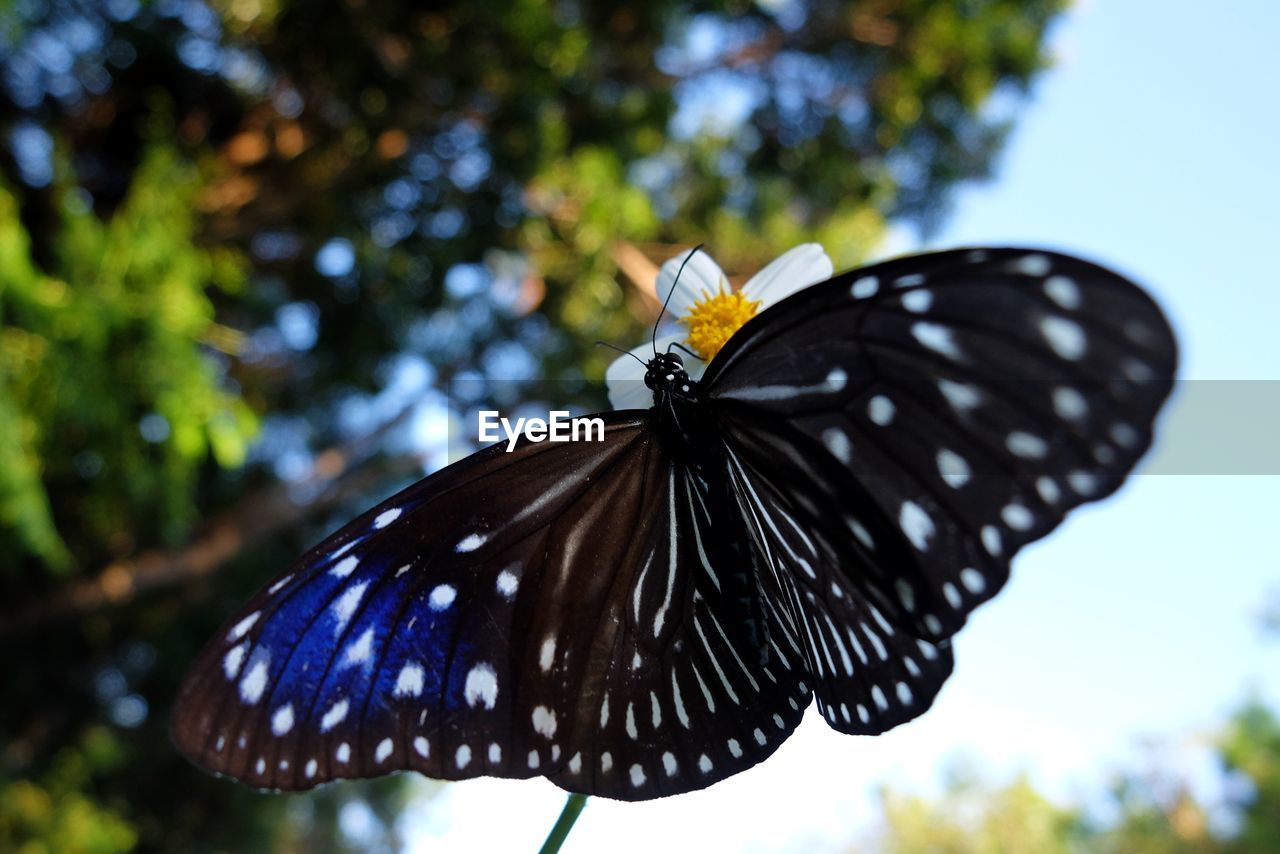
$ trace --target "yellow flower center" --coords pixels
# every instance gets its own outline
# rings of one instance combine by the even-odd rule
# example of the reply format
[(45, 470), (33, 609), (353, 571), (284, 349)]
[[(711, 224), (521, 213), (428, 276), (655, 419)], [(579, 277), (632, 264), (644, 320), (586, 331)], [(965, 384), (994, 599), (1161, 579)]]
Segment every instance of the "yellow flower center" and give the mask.
[(703, 360), (710, 361), (736, 331), (755, 315), (761, 303), (747, 299), (737, 292), (720, 292), (712, 295), (703, 291), (703, 298), (697, 301), (686, 316), (679, 321), (689, 328), (688, 344)]

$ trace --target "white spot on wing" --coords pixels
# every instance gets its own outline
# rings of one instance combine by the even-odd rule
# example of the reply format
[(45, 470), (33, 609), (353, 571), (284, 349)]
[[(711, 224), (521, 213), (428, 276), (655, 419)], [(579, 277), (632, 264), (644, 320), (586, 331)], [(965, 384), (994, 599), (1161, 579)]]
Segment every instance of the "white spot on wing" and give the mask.
[(463, 744), (458, 747), (455, 754), (455, 761), (456, 767), (460, 770), (464, 769), (471, 761), (471, 749), (469, 745)]
[(385, 738), (380, 741), (375, 750), (375, 760), (379, 763), (383, 762), (391, 755), (393, 748), (393, 744), (391, 738)]
[(456, 597), (456, 590), (453, 586), (446, 584), (441, 584), (432, 589), (429, 595), (429, 605), (432, 610), (439, 611), (446, 609), (453, 603)]
[(364, 581), (349, 588), (332, 604), (332, 609), (335, 619), (335, 634), (340, 634), (356, 610), (368, 586), (368, 582)]
[(960, 610), (962, 603), (962, 598), (957, 587), (952, 582), (948, 581), (943, 583), (943, 593), (949, 605), (956, 610)]
[(412, 696), (416, 697), (421, 695), (424, 685), (424, 669), (418, 664), (411, 662), (405, 664), (399, 672), (393, 691), (393, 696), (400, 697)]
[(853, 282), (851, 289), (852, 296), (856, 298), (864, 298), (869, 297), (875, 294), (879, 286), (878, 279), (874, 276), (863, 276)]
[(1041, 254), (1030, 254), (1011, 262), (1009, 266), (1011, 270), (1033, 276), (1041, 277), (1047, 274), (1051, 268), (1050, 258)]
[(413, 742), (413, 748), (422, 758), (429, 758), (429, 742), (424, 736), (416, 736)]
[(239, 686), (239, 692), (243, 701), (250, 704), (256, 703), (261, 697), (265, 689), (269, 670), (269, 657), (264, 653), (254, 657), (254, 660)]
[(509, 599), (516, 593), (519, 583), (519, 578), (508, 569), (504, 569), (498, 574), (496, 582), (496, 587), (499, 593)]
[(899, 524), (905, 534), (918, 551), (927, 551), (929, 544), (929, 540), (934, 534), (936, 530), (933, 521), (929, 516), (926, 511), (913, 501), (905, 501), (900, 509)]
[(359, 538), (349, 541), (329, 554), (329, 560), (336, 560), (346, 553), (360, 542)]
[(334, 703), (324, 715), (321, 720), (320, 729), (321, 733), (325, 733), (331, 730), (345, 719), (349, 710), (349, 701), (344, 698)]
[(291, 703), (286, 703), (275, 711), (273, 715), (271, 724), (273, 734), (278, 737), (284, 736), (292, 729), (294, 721), (294, 715), (293, 708)]
[(993, 556), (999, 556), (1002, 552), (1002, 541), (1000, 533), (998, 529), (991, 525), (987, 525), (982, 528), (981, 533), (981, 539), (986, 550)]
[(896, 686), (896, 691), (899, 702), (905, 705), (911, 704), (913, 700), (913, 695), (908, 685), (904, 682), (899, 681)]
[(1042, 438), (1023, 431), (1012, 431), (1006, 439), (1006, 446), (1010, 452), (1020, 457), (1028, 459), (1042, 459), (1048, 454), (1048, 445)]
[(1083, 357), (1086, 347), (1084, 330), (1075, 322), (1066, 318), (1055, 316), (1046, 316), (1039, 323), (1041, 333), (1054, 351), (1061, 357), (1073, 361)]
[(1060, 417), (1070, 420), (1076, 420), (1085, 416), (1088, 410), (1087, 403), (1084, 397), (1077, 389), (1066, 386), (1059, 386), (1054, 389), (1052, 394), (1054, 410)]
[(238, 622), (230, 631), (227, 637), (228, 641), (234, 641), (239, 639), (245, 635), (260, 617), (260, 612), (255, 611)]
[(374, 529), (380, 529), (384, 528), (399, 518), (402, 514), (402, 508), (391, 508), (379, 514), (374, 521)]
[(1140, 443), (1140, 437), (1138, 431), (1132, 426), (1126, 423), (1120, 422), (1113, 424), (1110, 431), (1113, 440), (1119, 445), (1126, 448), (1134, 448)]
[(243, 660), (247, 650), (248, 643), (241, 643), (228, 651), (223, 661), (223, 666), (227, 679), (234, 679), (238, 674), (243, 663)]
[(555, 713), (550, 710), (547, 707), (539, 705), (533, 710), (532, 717), (532, 723), (535, 730), (540, 734), (549, 739), (553, 737), (557, 728), (557, 721)]
[(931, 307), (933, 299), (933, 294), (927, 290), (914, 290), (902, 295), (901, 300), (903, 307), (909, 311), (916, 313), (922, 313), (926, 311)]
[(1015, 504), (1006, 505), (1002, 510), (1001, 515), (1006, 525), (1012, 529), (1022, 531), (1030, 530), (1034, 523), (1034, 516), (1028, 508), (1020, 504)]
[(981, 397), (977, 389), (970, 385), (946, 379), (939, 379), (938, 384), (939, 390), (951, 406), (958, 411), (970, 410), (978, 406), (981, 401)]
[(355, 570), (359, 563), (359, 559), (354, 556), (347, 556), (335, 565), (330, 571), (333, 576), (341, 578), (348, 577)]
[(478, 533), (472, 533), (458, 542), (454, 550), (458, 553), (467, 553), (472, 552), (479, 548), (485, 542), (486, 538)]
[(1051, 277), (1045, 282), (1044, 289), (1046, 295), (1064, 309), (1073, 310), (1079, 308), (1081, 301), (1079, 288), (1074, 281), (1064, 275), (1056, 275)]
[(867, 408), (868, 415), (874, 423), (880, 426), (886, 426), (891, 423), (895, 414), (895, 407), (891, 400), (883, 395), (876, 395), (869, 400)]
[(900, 600), (907, 611), (912, 613), (915, 609), (915, 595), (914, 590), (910, 584), (903, 579), (899, 578), (894, 584)]
[(1086, 471), (1074, 471), (1069, 473), (1067, 477), (1068, 485), (1076, 492), (1082, 495), (1089, 495), (1094, 493), (1098, 488), (1098, 478), (1093, 474)]
[(979, 571), (973, 568), (966, 568), (961, 571), (960, 576), (961, 584), (973, 594), (978, 594), (982, 593), (986, 586), (985, 579)]
[(548, 636), (543, 642), (540, 650), (539, 663), (541, 669), (544, 673), (549, 671), (554, 661), (556, 646), (557, 642), (555, 636)]
[(363, 663), (370, 659), (372, 652), (374, 633), (373, 627), (368, 627), (355, 642), (347, 647), (345, 659), (345, 665), (354, 665)]
[(874, 541), (869, 532), (857, 519), (848, 519), (847, 522), (855, 537), (868, 549), (872, 551), (875, 547)]
[(829, 427), (822, 432), (822, 439), (828, 451), (842, 463), (848, 464), (851, 459), (851, 443), (843, 431), (835, 427)]
[(940, 450), (937, 455), (937, 464), (939, 472), (945, 482), (953, 488), (963, 487), (969, 480), (972, 472), (966, 460), (955, 452), (945, 448)]
[(464, 688), (464, 698), (468, 705), (474, 708), (479, 704), (483, 704), (486, 709), (493, 709), (495, 705), (498, 691), (497, 675), (493, 667), (484, 661), (472, 666), (466, 677)]
[(954, 339), (952, 330), (938, 324), (920, 321), (912, 324), (911, 332), (918, 342), (926, 347), (950, 358), (957, 359), (962, 358), (962, 353)]

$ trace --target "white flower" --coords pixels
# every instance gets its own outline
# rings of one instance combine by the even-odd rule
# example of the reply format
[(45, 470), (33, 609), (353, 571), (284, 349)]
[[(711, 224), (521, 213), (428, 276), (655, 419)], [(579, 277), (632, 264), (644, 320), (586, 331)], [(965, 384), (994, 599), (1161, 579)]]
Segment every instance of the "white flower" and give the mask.
[[(679, 350), (690, 378), (699, 379), (709, 362), (729, 338), (751, 317), (795, 292), (833, 276), (833, 263), (818, 243), (798, 246), (781, 255), (734, 292), (720, 267), (703, 251), (695, 251), (691, 258), (686, 252), (669, 259), (662, 267), (657, 279), (656, 293), (661, 298), (672, 292), (668, 309), (686, 329), (682, 334), (658, 336), (656, 343), (657, 352), (666, 352), (676, 343), (696, 353), (701, 359)], [(615, 409), (648, 408), (653, 403), (653, 392), (643, 383), (647, 362), (653, 357), (654, 345), (647, 342), (613, 361), (605, 373), (610, 403)], [(687, 262), (677, 282), (675, 275), (687, 257)]]

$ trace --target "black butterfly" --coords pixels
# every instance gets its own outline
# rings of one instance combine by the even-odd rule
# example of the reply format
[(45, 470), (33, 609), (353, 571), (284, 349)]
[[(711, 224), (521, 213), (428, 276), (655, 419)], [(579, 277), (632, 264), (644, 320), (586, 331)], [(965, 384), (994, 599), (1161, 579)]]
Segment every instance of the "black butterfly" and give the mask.
[(1071, 508), (1112, 493), (1150, 444), (1153, 420), (1172, 387), (1177, 346), (1162, 312), (1138, 287), (1112, 272), (1071, 257), (1038, 250), (975, 249), (904, 258), (843, 274), (794, 294), (745, 323), (694, 382), (676, 354), (656, 353), (646, 366), (654, 407), (607, 414), (604, 441), (490, 447), (409, 487), (333, 534), (252, 599), (210, 643), (185, 682), (172, 724), (177, 746), (198, 765), (260, 787), (303, 790), (326, 781), (412, 769), (440, 779), (544, 776), (570, 790), (632, 801), (703, 788), (769, 757), (795, 728), (812, 697), (833, 729), (850, 734), (878, 734), (925, 712), (953, 667), (949, 640), (973, 609), (1003, 586), (1015, 551), (1052, 530)]

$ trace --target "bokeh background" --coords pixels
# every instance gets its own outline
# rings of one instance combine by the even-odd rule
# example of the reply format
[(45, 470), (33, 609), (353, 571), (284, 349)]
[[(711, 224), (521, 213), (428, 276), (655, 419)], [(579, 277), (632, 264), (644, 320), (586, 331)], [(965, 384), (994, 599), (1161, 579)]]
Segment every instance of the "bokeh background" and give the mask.
[(818, 239), (841, 267), (918, 248), (972, 243), (1049, 245), (1112, 264), (1145, 282), (1168, 309), (1182, 338), (1186, 379), (1230, 388), (1237, 415), (1207, 420), (1184, 385), (1145, 475), (1018, 558), (1012, 583), (957, 639), (957, 671), (928, 716), (878, 739), (839, 737), (814, 716), (768, 763), (703, 792), (635, 806), (592, 800), (569, 841), (568, 850), (1151, 851), (1280, 851), (1280, 565), (1275, 536), (1280, 480), (1268, 466), (1194, 467), (1191, 458), (1237, 442), (1242, 420), (1267, 434), (1275, 409), (1239, 416), (1278, 377), (1276, 239), (1280, 224), (1274, 48), (1280, 9), (1266, 0), (1068, 4), (1063, 0), (785, 0), (691, 3), (472, 2), (429, 6), (377, 0), (0, 0), (0, 849), (31, 851), (530, 850), (542, 840), (564, 797), (546, 781), (437, 784), (409, 775), (288, 796), (258, 793), (190, 768), (169, 745), (165, 724), (180, 676), (200, 645), (249, 592), (346, 519), (460, 452), (462, 411), (479, 403), (603, 408), (602, 372), (613, 354), (592, 342), (638, 343), (655, 317), (654, 264), (699, 241), (735, 276), (747, 276), (794, 243)]

